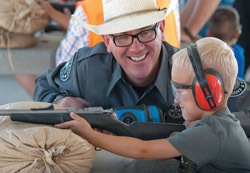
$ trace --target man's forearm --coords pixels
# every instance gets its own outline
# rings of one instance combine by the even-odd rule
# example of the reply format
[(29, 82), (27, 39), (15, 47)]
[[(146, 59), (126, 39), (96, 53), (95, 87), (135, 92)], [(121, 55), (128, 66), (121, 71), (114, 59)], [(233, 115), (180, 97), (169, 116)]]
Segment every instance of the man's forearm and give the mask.
[(181, 14), (181, 22), (182, 28), (185, 27), (187, 27), (190, 31), (193, 36), (196, 36), (201, 29), (208, 20), (218, 6), (221, 0), (198, 0), (200, 1), (194, 0), (189, 0), (183, 10)]
[(67, 31), (69, 24), (69, 23), (71, 16), (65, 14), (59, 11), (54, 9), (52, 14), (51, 15), (51, 19), (52, 19), (65, 31)]
[(195, 13), (191, 14), (194, 15), (191, 17), (196, 19), (194, 20), (189, 21), (188, 26), (189, 29), (191, 30), (193, 35), (197, 35), (198, 33), (204, 25), (208, 20), (218, 6), (221, 0), (199, 0), (195, 10), (194, 9)]
[(67, 31), (69, 25), (69, 21), (71, 17), (70, 15), (67, 15), (57, 10), (48, 2), (44, 0), (38, 0), (38, 1), (45, 11), (46, 13), (49, 17), (50, 18), (56, 22), (64, 31)]

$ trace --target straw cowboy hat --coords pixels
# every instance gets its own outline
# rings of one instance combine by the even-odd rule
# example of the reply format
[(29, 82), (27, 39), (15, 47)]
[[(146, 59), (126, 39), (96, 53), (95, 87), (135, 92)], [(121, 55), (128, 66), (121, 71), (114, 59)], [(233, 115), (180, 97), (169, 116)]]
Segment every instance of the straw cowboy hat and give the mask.
[(148, 26), (156, 23), (160, 21), (165, 19), (165, 18), (172, 10), (175, 6), (178, 0), (172, 1), (168, 9), (164, 8), (159, 10), (157, 7), (156, 0), (102, 0), (104, 17), (104, 24), (98, 25), (92, 25), (85, 23), (80, 19), (76, 16), (72, 15), (73, 18), (86, 29), (92, 31), (97, 34), (101, 35), (105, 35), (125, 32)]

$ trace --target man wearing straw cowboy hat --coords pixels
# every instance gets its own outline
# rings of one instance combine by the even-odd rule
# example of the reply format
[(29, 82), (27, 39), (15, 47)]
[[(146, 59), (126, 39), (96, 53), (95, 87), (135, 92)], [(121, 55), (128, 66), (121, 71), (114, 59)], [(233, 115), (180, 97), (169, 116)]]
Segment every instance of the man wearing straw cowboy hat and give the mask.
[[(173, 104), (173, 96), (171, 91), (170, 78), (170, 58), (177, 49), (164, 42), (164, 31), (165, 23), (164, 19), (175, 6), (177, 0), (172, 1), (168, 9), (158, 9), (155, 0), (103, 0), (104, 24), (100, 25), (91, 25), (84, 23), (76, 17), (73, 16), (83, 27), (96, 33), (102, 35), (104, 41), (91, 48), (87, 47), (82, 48), (65, 64), (60, 64), (54, 71), (48, 71), (36, 79), (36, 88), (34, 94), (34, 100), (56, 103), (66, 107), (72, 106), (82, 108), (88, 106), (101, 106), (105, 108), (115, 108), (123, 106), (131, 106), (145, 104), (155, 104), (165, 111)], [(168, 117), (169, 122), (176, 122), (175, 118)]]

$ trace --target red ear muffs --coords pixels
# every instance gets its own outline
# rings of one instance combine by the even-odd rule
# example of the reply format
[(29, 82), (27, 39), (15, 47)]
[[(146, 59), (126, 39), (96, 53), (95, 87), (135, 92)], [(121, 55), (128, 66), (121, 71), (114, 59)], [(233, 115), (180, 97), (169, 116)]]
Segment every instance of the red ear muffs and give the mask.
[(219, 107), (220, 107), (224, 100), (224, 92), (225, 94), (223, 81), (219, 73), (214, 69), (207, 69), (203, 70), (202, 65), (196, 44), (191, 44), (187, 49), (189, 57), (195, 73), (195, 77), (193, 81), (192, 88), (194, 99), (198, 107), (203, 110), (210, 111), (215, 110)]
[[(194, 78), (193, 83), (193, 88), (192, 86), (193, 94), (194, 98), (196, 103), (199, 108), (203, 110), (210, 111), (217, 109), (219, 107), (220, 107), (224, 100), (224, 87), (223, 82), (220, 75), (213, 69), (205, 69), (204, 72), (207, 82), (209, 88), (211, 92), (211, 94), (210, 95), (208, 91), (204, 91), (207, 92), (207, 96), (206, 98), (199, 83), (196, 77)], [(213, 101), (214, 99), (214, 103)]]

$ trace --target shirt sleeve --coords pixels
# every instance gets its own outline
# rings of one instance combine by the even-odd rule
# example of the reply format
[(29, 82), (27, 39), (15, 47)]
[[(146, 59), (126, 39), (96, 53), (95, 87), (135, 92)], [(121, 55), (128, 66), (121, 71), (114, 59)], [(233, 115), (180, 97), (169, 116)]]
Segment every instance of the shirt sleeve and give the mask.
[(219, 156), (220, 146), (220, 141), (218, 135), (216, 134), (216, 130), (207, 124), (200, 122), (194, 127), (186, 130), (181, 133), (178, 134), (169, 138), (168, 139), (171, 144), (180, 152), (186, 157), (197, 165), (198, 169), (202, 167), (204, 165), (208, 163), (210, 163), (217, 159), (218, 154)]
[(36, 87), (33, 96), (33, 100), (36, 101), (48, 102), (50, 103), (54, 102), (55, 99), (60, 96), (64, 96), (64, 94), (60, 92), (56, 86), (55, 84), (53, 88), (50, 83), (51, 82), (48, 82), (50, 74), (54, 73), (52, 72), (54, 71), (48, 70), (48, 71), (38, 76), (36, 80)]
[[(36, 86), (33, 97), (34, 101), (50, 102), (50, 103), (54, 102), (56, 98), (61, 97), (65, 97), (69, 96), (74, 97), (80, 97), (79, 88), (85, 85), (82, 82), (80, 87), (78, 84), (79, 83), (78, 79), (78, 75), (76, 75), (77, 71), (77, 65), (76, 60), (78, 56), (78, 52), (76, 52), (76, 54), (66, 63), (62, 63), (54, 69), (53, 70), (49, 70), (46, 72), (37, 77), (36, 82)], [(80, 71), (82, 72), (81, 77), (84, 78), (86, 74), (84, 70)]]

